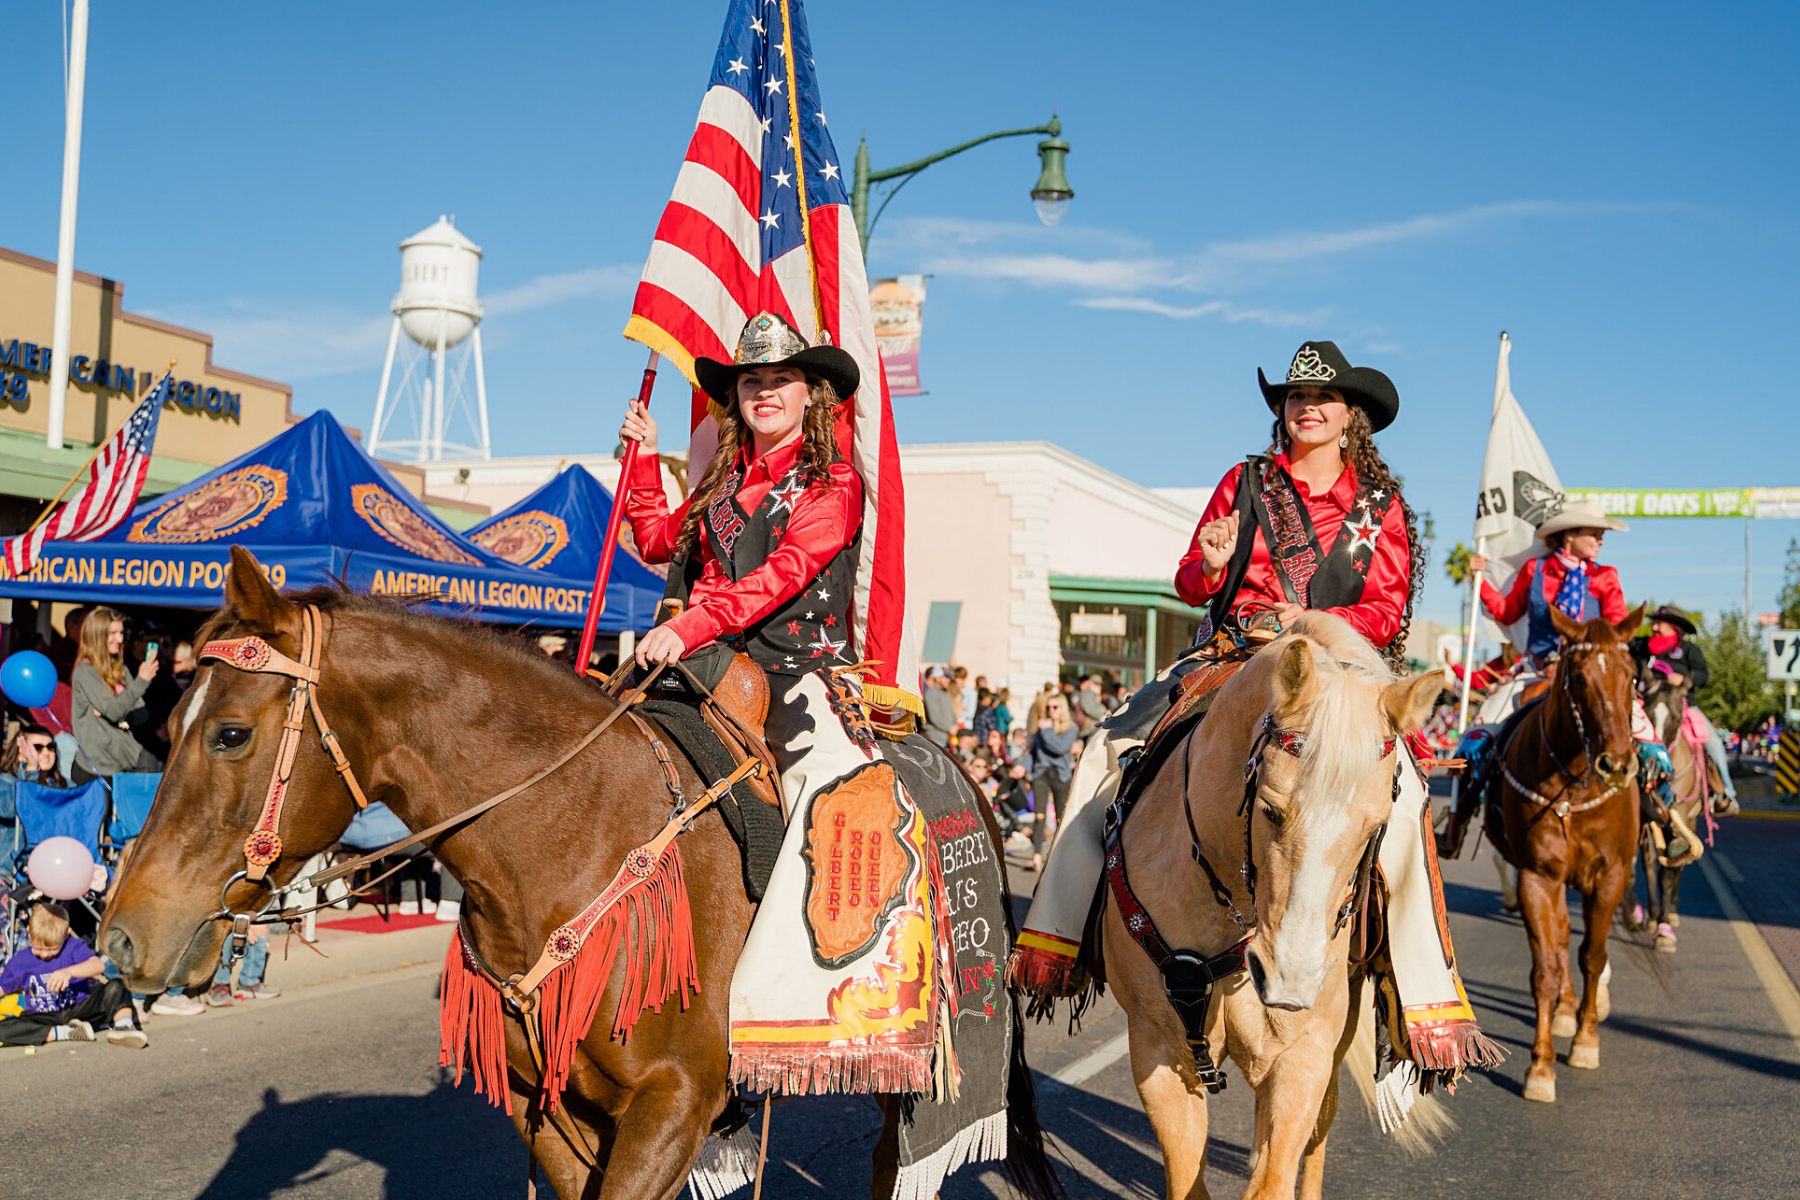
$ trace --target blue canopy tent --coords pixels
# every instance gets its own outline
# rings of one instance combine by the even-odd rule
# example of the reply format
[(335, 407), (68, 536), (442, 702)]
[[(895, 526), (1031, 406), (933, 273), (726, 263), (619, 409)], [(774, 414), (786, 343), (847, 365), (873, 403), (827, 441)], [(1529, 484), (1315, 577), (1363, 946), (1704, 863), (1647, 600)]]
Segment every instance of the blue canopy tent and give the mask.
[[(573, 465), (511, 507), (471, 528), (465, 536), (496, 556), (533, 571), (552, 571), (559, 575), (592, 581), (595, 576), (604, 532), (613, 508), (613, 497), (584, 466)], [(636, 588), (653, 589), (660, 600), (666, 580), (666, 568), (651, 567), (638, 555), (628, 523), (621, 526), (620, 541), (608, 587), (609, 611), (615, 585), (624, 580)]]
[[(223, 602), (224, 571), (233, 543), (250, 549), (277, 587), (302, 588), (342, 580), (358, 592), (436, 597), (420, 606), (427, 611), (500, 623), (579, 628), (584, 619), (593, 575), (521, 568), (452, 532), (391, 477), (326, 411), (320, 411), (257, 449), (169, 494), (142, 503), (106, 537), (92, 542), (47, 542), (29, 577), (11, 578), (0, 563), (0, 595), (35, 599), (213, 608)], [(648, 630), (662, 593), (661, 582), (614, 573), (599, 628), (608, 632)], [(570, 529), (583, 541), (599, 539), (598, 526)]]

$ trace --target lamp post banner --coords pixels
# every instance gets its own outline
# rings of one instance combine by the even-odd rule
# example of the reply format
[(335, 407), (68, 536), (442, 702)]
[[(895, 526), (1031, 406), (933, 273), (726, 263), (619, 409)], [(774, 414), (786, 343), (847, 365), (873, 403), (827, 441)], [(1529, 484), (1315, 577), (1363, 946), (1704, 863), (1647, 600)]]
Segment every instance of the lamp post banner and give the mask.
[(926, 293), (926, 276), (915, 274), (873, 280), (870, 290), (870, 303), (873, 315), (877, 348), (886, 371), (891, 396), (921, 395), (918, 360), (922, 325), (922, 309)]

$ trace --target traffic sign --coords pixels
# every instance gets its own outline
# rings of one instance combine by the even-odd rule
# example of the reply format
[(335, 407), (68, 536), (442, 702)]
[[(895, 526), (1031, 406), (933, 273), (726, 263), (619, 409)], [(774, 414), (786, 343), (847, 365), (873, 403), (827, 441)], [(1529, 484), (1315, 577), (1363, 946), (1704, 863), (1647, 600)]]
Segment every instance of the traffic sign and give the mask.
[(1776, 791), (1784, 795), (1800, 794), (1800, 735), (1792, 731), (1782, 732), (1779, 739), (1776, 768)]
[(1772, 681), (1791, 680), (1800, 680), (1800, 630), (1790, 629), (1773, 629), (1765, 631), (1765, 644), (1767, 656), (1766, 677)]

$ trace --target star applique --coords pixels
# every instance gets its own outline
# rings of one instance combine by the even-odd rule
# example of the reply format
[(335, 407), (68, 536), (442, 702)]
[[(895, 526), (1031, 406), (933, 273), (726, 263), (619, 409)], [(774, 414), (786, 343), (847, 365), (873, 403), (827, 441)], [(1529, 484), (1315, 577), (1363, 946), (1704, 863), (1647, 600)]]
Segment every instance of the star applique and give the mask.
[(847, 644), (847, 640), (832, 641), (828, 633), (821, 629), (816, 639), (808, 645), (813, 649), (813, 657), (819, 657), (828, 654), (836, 658)]
[(1369, 514), (1365, 513), (1358, 521), (1349, 523), (1346, 527), (1354, 536), (1349, 548), (1351, 554), (1362, 548), (1373, 550), (1382, 525)]
[(830, 614), (823, 623), (825, 627), (834, 627), (836, 624), (836, 618), (835, 614)]
[(785, 511), (791, 513), (794, 509), (795, 502), (805, 494), (806, 482), (798, 476), (790, 476), (768, 493), (774, 502), (770, 515)]
[(815, 613), (810, 611), (804, 614), (806, 620), (811, 620), (815, 619)]
[(790, 635), (798, 636), (802, 630), (798, 621), (790, 621), (786, 629)]
[(827, 590), (821, 589), (817, 594), (818, 599), (823, 600), (829, 600), (829, 594)]

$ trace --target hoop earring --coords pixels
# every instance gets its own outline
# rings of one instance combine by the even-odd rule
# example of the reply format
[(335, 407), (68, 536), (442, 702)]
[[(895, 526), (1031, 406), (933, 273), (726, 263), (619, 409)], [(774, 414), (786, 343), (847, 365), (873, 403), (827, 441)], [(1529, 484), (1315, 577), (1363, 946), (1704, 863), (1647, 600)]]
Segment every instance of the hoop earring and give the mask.
[(1340, 449), (1348, 449), (1348, 441), (1347, 434), (1341, 434), (1338, 443)]

